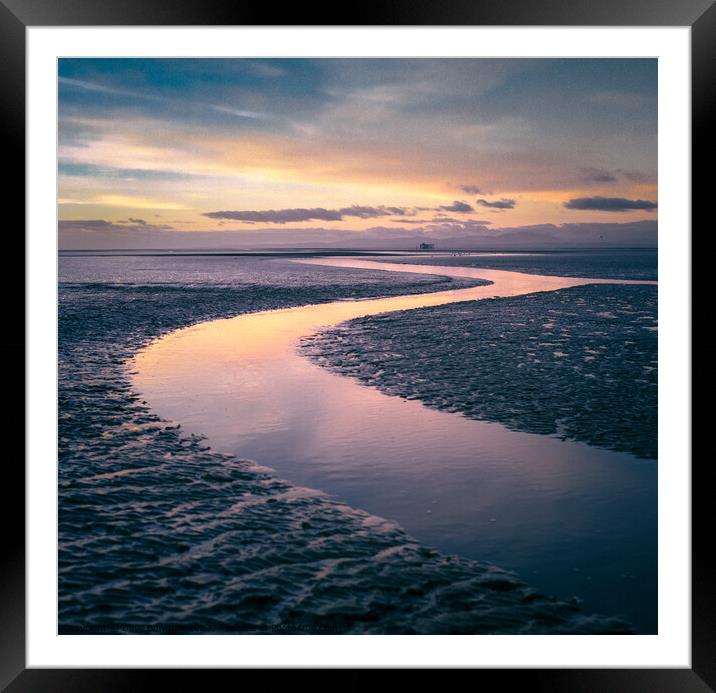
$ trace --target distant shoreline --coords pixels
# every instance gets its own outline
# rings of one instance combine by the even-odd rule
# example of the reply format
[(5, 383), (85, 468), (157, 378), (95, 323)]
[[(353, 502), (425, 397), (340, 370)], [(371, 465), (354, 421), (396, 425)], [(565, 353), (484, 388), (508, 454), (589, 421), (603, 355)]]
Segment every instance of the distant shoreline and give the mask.
[(222, 250), (200, 249), (180, 250), (160, 249), (62, 249), (58, 251), (59, 256), (66, 257), (76, 256), (95, 257), (107, 256), (116, 257), (126, 256), (130, 257), (143, 256), (149, 257), (160, 256), (198, 257), (205, 256), (276, 257), (368, 256), (417, 255), (439, 255), (452, 256), (456, 254), (472, 255), (491, 254), (513, 254), (517, 255), (607, 252), (659, 251), (657, 247), (577, 247), (520, 249), (510, 248), (470, 249), (433, 249), (429, 251), (412, 250), (408, 249), (370, 250), (331, 248), (306, 248), (239, 250)]

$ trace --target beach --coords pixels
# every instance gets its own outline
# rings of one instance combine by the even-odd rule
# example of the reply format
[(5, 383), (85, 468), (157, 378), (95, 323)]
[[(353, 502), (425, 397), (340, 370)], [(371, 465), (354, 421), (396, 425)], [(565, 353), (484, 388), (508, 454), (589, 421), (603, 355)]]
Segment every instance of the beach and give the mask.
[[(367, 425), (379, 423), (381, 409), (365, 403), (368, 396), (393, 400), (450, 420), (449, 427), (464, 419), (453, 414), (432, 411), (418, 402), (389, 397), (315, 365), (292, 351), (298, 364), (361, 393), (356, 401), (321, 401), (304, 389), (305, 407), (297, 407), (295, 395), (282, 403), (278, 382), (291, 383), (293, 362), (281, 348), (295, 344), (295, 335), (282, 342), (276, 332), (248, 331), (265, 336), (264, 341), (200, 336), (209, 326), (228, 322), (224, 316), (259, 310), (250, 320), (277, 320), (278, 312), (260, 314), (261, 307), (283, 310), (280, 305), (326, 301), (320, 310), (336, 311), (335, 320), (367, 309), (372, 295), (424, 293), (419, 301), (435, 305), (444, 300), (434, 290), (450, 287), (449, 293), (493, 291), (489, 285), (465, 288), (469, 273), (449, 280), (426, 274), (321, 266), (327, 260), (311, 260), (313, 265), (285, 263), (259, 287), (252, 283), (206, 285), (199, 276), (149, 285), (68, 284), (69, 304), (107, 316), (105, 331), (124, 336), (118, 343), (101, 334), (85, 335), (66, 359), (67, 403), (79, 392), (86, 407), (106, 403), (89, 418), (87, 436), (99, 434), (99, 444), (78, 439), (70, 405), (63, 407), (74, 432), (65, 437), (61, 466), (60, 623), (67, 633), (94, 623), (141, 633), (142, 624), (157, 623), (186, 632), (264, 632), (276, 623), (335, 632), (622, 632), (631, 628), (624, 619), (592, 617), (567, 593), (556, 599), (545, 598), (513, 573), (456, 552), (436, 550), (393, 518), (406, 503), (375, 492), (383, 485), (386, 460), (362, 445), (340, 411), (349, 409)], [(325, 464), (305, 465), (306, 445), (291, 434), (316, 435), (307, 424), (320, 413), (343, 446), (340, 470), (323, 444), (319, 445)], [(153, 378), (185, 406), (178, 413), (143, 390), (141, 362), (158, 349), (164, 352), (160, 363), (171, 376), (163, 379), (154, 362)], [(116, 325), (109, 305), (123, 295), (134, 308), (134, 325)], [(257, 370), (251, 377), (251, 354), (276, 357), (273, 380)], [(216, 404), (226, 392), (239, 404), (233, 416), (216, 416)], [(187, 364), (166, 362), (173, 340), (182, 343)], [(276, 427), (276, 410), (294, 411), (294, 429)], [(348, 504), (328, 481), (341, 478), (352, 495)], [(416, 497), (399, 472), (386, 489), (403, 484), (404, 496)], [(345, 450), (352, 446), (358, 471), (345, 466)], [(389, 503), (393, 516), (371, 510), (371, 502)], [(227, 355), (241, 368), (239, 376), (226, 373)], [(200, 354), (189, 348), (193, 333), (203, 346)], [(277, 286), (279, 274), (289, 285), (282, 297)], [(398, 310), (404, 298), (388, 299), (389, 309)], [(238, 278), (253, 278), (234, 260)], [(358, 400), (374, 414), (361, 419)], [(357, 489), (355, 478), (371, 479), (369, 486)], [(529, 436), (555, 445), (570, 446), (543, 436)], [(207, 408), (199, 390), (208, 393), (214, 405)], [(216, 366), (223, 372), (215, 383), (209, 371)], [(575, 281), (559, 279), (551, 285), (573, 285)], [(286, 319), (279, 320), (280, 332), (287, 336)], [(117, 565), (128, 566), (118, 581)], [(485, 516), (487, 527), (500, 524)], [(153, 309), (159, 296), (164, 309)], [(584, 484), (595, 479), (584, 473)]]
[[(478, 426), (454, 415), (430, 413), (420, 402), (392, 399), (311, 366), (295, 349), (301, 338), (322, 326), (373, 312), (385, 313), (387, 320), (406, 305), (420, 306), (464, 300), (564, 288), (585, 283), (582, 279), (544, 277), (497, 270), (442, 268), (459, 276), (480, 276), (494, 283), (473, 289), (419, 296), (332, 304), (255, 314), (202, 325), (176, 333), (143, 351), (135, 361), (135, 387), (161, 412), (206, 435), (213, 448), (260, 460), (290, 480), (327, 491), (354, 506), (394, 519), (427, 544), (477, 559), (487, 555), (542, 580), (543, 589), (618, 595), (600, 606), (632, 608), (635, 595), (655, 594), (652, 523), (655, 519), (653, 466), (631, 465), (628, 456), (601, 454), (587, 446), (571, 445), (538, 436), (512, 435), (499, 426)], [(372, 267), (371, 260), (309, 260), (313, 264), (336, 263), (343, 267)], [(631, 514), (647, 518), (625, 533), (619, 526)], [(417, 354), (412, 320), (402, 320), (410, 338), (409, 355)], [(575, 512), (575, 498), (590, 498), (589, 511)], [(396, 354), (382, 354), (378, 360), (389, 370)], [(602, 532), (611, 536), (612, 553), (604, 553)], [(360, 343), (351, 352), (357, 362), (364, 362)], [(425, 393), (403, 392), (411, 400), (425, 400)], [(614, 585), (604, 581), (611, 575), (624, 575)], [(405, 265), (383, 265), (404, 272)], [(432, 272), (436, 269), (424, 266), (416, 271)], [(569, 558), (554, 560), (554, 551)], [(441, 321), (434, 319), (433, 335)]]

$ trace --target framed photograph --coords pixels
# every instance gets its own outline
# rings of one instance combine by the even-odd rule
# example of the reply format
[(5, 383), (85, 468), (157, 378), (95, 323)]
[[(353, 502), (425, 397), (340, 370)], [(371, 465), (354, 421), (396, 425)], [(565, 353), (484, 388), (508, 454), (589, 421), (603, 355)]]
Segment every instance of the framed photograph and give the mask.
[(8, 488), (26, 490), (26, 534), (13, 516), (3, 591), (3, 685), (9, 690), (126, 690), (156, 685), (154, 669), (309, 668), (471, 668), (547, 690), (710, 690), (715, 687), (712, 570), (706, 566), (708, 480), (691, 458), (692, 252), (692, 163), (709, 154), (715, 12), (710, 2), (603, 4), (596, 8), (461, 5), (432, 10), (396, 5), (352, 26), (300, 18), (288, 25), (265, 24), (265, 12), (149, 3), (74, 3), (71, 8), (1, 0), (0, 17), (8, 170), (27, 171), (10, 178), (10, 200), (25, 198), (26, 305), (26, 470), (11, 469)]

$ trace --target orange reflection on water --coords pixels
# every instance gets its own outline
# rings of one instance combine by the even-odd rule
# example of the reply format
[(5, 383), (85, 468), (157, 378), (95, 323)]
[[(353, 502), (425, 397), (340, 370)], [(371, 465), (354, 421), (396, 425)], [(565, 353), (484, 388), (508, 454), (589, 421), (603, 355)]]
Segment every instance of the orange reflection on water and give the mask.
[(135, 363), (143, 373), (152, 372), (155, 376), (168, 374), (177, 369), (185, 372), (195, 366), (199, 372), (209, 358), (212, 362), (232, 360), (248, 362), (264, 359), (274, 361), (280, 369), (279, 357), (289, 357), (289, 352), (301, 337), (354, 318), (383, 313), (487, 298), (513, 296), (540, 291), (547, 291), (590, 283), (608, 281), (562, 277), (549, 277), (505, 271), (462, 267), (420, 266), (392, 263), (380, 263), (349, 258), (326, 258), (300, 261), (311, 264), (476, 278), (492, 281), (490, 285), (424, 294), (352, 301), (341, 301), (253, 313), (205, 323), (176, 331), (155, 342), (136, 356)]
[[(239, 435), (251, 436), (252, 425), (264, 431), (282, 427), (281, 419), (296, 418), (292, 408), (308, 405), (315, 409), (319, 400), (337, 408), (347, 400), (365, 399), (370, 391), (352, 382), (327, 373), (320, 387), (315, 383), (320, 377), (311, 363), (297, 354), (297, 344), (301, 338), (351, 319), (377, 314), (488, 298), (514, 296), (593, 283), (615, 283), (611, 280), (543, 276), (502, 270), (382, 263), (352, 258), (320, 258), (299, 261), (310, 264), (477, 278), (492, 281), (489, 285), (424, 294), (360, 300), (347, 300), (253, 313), (204, 323), (176, 331), (154, 342), (136, 355), (133, 361), (135, 387), (160, 414), (187, 424), (195, 424), (199, 432), (218, 437), (215, 443), (224, 441), (223, 431), (235, 441)], [(312, 402), (304, 401), (311, 391)]]

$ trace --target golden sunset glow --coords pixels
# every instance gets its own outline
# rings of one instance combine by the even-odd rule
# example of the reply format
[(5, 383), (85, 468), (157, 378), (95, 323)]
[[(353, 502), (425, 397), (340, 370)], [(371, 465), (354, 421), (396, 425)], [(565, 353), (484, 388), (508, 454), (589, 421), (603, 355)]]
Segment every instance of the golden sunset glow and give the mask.
[(256, 242), (270, 238), (289, 243), (309, 238), (357, 238), (374, 239), (377, 247), (396, 234), (407, 240), (437, 236), (453, 243), (523, 227), (647, 222), (656, 228), (656, 63), (648, 60), (157, 60), (66, 60), (60, 63), (59, 209), (61, 237), (71, 246), (92, 236), (110, 241), (157, 234), (168, 247), (187, 232), (234, 232), (234, 239)]

